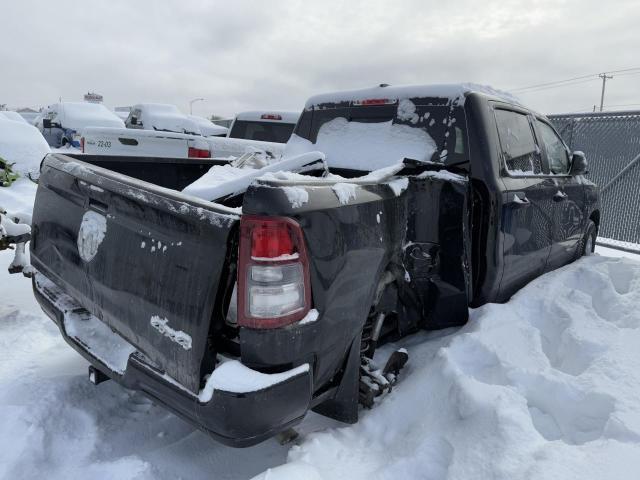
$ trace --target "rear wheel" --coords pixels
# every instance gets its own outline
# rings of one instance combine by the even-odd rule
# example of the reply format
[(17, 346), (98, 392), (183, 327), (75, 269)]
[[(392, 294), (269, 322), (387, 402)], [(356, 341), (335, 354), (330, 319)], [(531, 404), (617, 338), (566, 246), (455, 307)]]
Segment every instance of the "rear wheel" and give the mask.
[(587, 228), (585, 234), (581, 240), (576, 251), (575, 260), (583, 256), (589, 256), (594, 254), (595, 250), (596, 241), (597, 233), (597, 227), (593, 221), (589, 220)]

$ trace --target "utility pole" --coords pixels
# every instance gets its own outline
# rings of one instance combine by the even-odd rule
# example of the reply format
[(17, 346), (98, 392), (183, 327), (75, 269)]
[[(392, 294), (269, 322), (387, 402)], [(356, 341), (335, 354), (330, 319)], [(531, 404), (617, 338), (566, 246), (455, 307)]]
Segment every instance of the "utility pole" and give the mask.
[(604, 99), (605, 91), (606, 80), (611, 78), (612, 80), (613, 76), (609, 76), (605, 73), (603, 73), (598, 75), (602, 80), (602, 90), (601, 95), (600, 110), (598, 111), (602, 112), (603, 110)]

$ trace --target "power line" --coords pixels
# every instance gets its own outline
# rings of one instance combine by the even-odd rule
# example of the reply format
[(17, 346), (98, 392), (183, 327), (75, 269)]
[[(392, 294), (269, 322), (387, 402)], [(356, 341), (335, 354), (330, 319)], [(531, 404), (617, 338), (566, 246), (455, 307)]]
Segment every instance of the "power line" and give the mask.
[(636, 106), (640, 106), (640, 103), (631, 103), (627, 104), (619, 104), (609, 105), (605, 105), (606, 108), (612, 108), (623, 107)]
[(536, 89), (539, 87), (544, 87), (553, 86), (564, 83), (573, 81), (591, 78), (592, 79), (598, 75), (596, 74), (590, 74), (592, 75), (587, 75), (568, 79), (545, 83), (533, 85), (530, 86), (511, 89), (508, 91), (515, 92), (523, 90)]
[(597, 76), (592, 76), (594, 77), (587, 78), (580, 80), (559, 84), (555, 84), (542, 87), (535, 88), (531, 88), (527, 90), (522, 91), (514, 90), (509, 90), (515, 93), (522, 94), (531, 93), (560, 87), (571, 86), (591, 82), (599, 80)]
[(510, 91), (515, 92), (536, 89), (547, 89), (545, 87), (551, 88), (557, 86), (562, 86), (567, 83), (582, 80), (593, 79), (597, 79), (600, 75), (604, 74), (608, 75), (612, 74), (629, 75), (634, 75), (640, 73), (640, 67), (634, 67), (600, 73), (596, 73), (550, 82), (549, 82), (522, 87), (510, 89)]

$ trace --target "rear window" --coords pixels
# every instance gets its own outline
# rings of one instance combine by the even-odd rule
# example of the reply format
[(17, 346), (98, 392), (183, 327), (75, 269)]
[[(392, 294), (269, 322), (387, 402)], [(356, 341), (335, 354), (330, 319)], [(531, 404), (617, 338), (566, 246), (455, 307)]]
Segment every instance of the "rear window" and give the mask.
[(286, 143), (291, 136), (296, 124), (285, 123), (236, 120), (233, 125), (228, 137), (234, 138), (281, 143)]
[(304, 112), (296, 129), (296, 135), (314, 144), (313, 148), (325, 152), (330, 167), (360, 170), (371, 170), (399, 163), (406, 158), (422, 161), (433, 161), (449, 165), (466, 163), (466, 131), (463, 107), (451, 105), (448, 99), (435, 99), (404, 99), (391, 104), (370, 106), (353, 105), (346, 103), (318, 106)]

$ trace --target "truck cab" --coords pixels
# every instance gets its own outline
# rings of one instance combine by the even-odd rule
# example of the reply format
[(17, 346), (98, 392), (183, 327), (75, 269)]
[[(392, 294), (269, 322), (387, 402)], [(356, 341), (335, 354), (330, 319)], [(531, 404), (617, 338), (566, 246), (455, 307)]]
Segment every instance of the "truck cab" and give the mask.
[(198, 123), (181, 112), (175, 105), (150, 103), (144, 103), (132, 106), (129, 114), (125, 122), (127, 128), (170, 132), (195, 135), (202, 135)]

